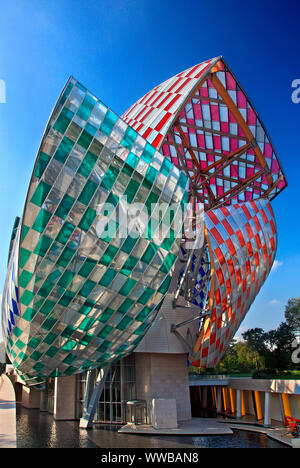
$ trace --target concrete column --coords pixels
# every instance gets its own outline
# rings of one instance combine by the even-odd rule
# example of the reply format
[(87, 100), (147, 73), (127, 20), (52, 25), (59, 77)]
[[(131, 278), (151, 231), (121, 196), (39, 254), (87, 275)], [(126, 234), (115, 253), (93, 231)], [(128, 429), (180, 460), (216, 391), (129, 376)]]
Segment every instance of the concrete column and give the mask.
[(55, 378), (54, 395), (54, 419), (59, 420), (75, 420), (76, 388), (76, 375), (72, 376)]
[(48, 390), (47, 385), (45, 389), (40, 391), (40, 411), (45, 412), (49, 411), (48, 410)]
[(270, 392), (265, 392), (265, 397), (264, 414), (264, 426), (268, 427), (271, 425), (271, 421), (270, 404)]
[(242, 415), (242, 399), (241, 390), (237, 389), (236, 394), (236, 406), (237, 404), (236, 413), (236, 417), (237, 419), (241, 419)]
[(39, 409), (40, 407), (40, 391), (32, 387), (28, 387), (23, 385), (22, 390), (22, 406), (29, 409)]

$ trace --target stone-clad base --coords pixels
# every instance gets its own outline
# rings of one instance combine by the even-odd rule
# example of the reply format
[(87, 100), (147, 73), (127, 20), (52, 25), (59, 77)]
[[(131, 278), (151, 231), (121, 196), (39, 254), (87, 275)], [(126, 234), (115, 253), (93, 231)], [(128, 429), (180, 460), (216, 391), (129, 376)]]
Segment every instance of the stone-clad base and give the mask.
[(142, 353), (135, 353), (136, 367), (136, 380), (137, 398), (147, 402), (148, 414), (150, 417), (151, 411), (152, 399), (176, 399), (177, 417), (178, 421), (186, 421), (191, 419), (191, 410), (188, 375), (187, 358), (186, 354), (143, 353)]

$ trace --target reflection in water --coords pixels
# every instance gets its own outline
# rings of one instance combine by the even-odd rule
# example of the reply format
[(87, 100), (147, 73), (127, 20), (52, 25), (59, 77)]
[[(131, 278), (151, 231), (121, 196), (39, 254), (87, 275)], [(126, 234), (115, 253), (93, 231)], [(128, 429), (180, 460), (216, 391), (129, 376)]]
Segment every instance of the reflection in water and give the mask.
[(261, 434), (243, 431), (234, 431), (233, 435), (219, 436), (205, 436), (201, 437), (193, 436), (151, 436), (119, 434), (117, 431), (119, 427), (113, 426), (96, 425), (92, 430), (79, 429), (79, 421), (55, 421), (51, 414), (37, 410), (28, 410), (17, 404), (17, 444), (18, 448), (138, 448), (168, 448), (172, 449), (187, 448), (289, 448), (284, 445), (272, 440)]

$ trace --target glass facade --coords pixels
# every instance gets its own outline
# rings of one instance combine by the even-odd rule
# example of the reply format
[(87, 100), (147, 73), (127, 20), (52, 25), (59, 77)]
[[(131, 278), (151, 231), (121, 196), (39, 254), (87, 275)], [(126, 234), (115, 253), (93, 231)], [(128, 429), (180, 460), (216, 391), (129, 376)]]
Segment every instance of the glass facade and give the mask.
[[(256, 111), (228, 66), (221, 57), (216, 57), (182, 72), (159, 85), (136, 102), (121, 118), (72, 77), (67, 82), (50, 117), (39, 149), (21, 218), (14, 226), (2, 303), (2, 326), (8, 356), (22, 378), (30, 385), (41, 385), (50, 378), (80, 373), (83, 387), (85, 371), (116, 362), (133, 352), (155, 319), (168, 291), (180, 250), (193, 261), (181, 272), (179, 287), (189, 289), (189, 301), (197, 305), (205, 319), (190, 326), (190, 331), (195, 340), (191, 361), (200, 366), (216, 366), (270, 271), (276, 253), (277, 239), (275, 219), (270, 203), (287, 185), (281, 165), (268, 135)], [(99, 420), (118, 421), (124, 413), (123, 402), (134, 394), (125, 397), (119, 383), (122, 366), (115, 364), (110, 373), (98, 410)], [(205, 232), (203, 249), (188, 246), (187, 232), (184, 228), (185, 209), (188, 202), (194, 232)], [(198, 207), (204, 214), (198, 224), (196, 219)]]
[[(112, 423), (121, 424), (127, 422), (127, 401), (136, 399), (135, 357), (134, 353), (112, 364), (105, 382), (104, 388), (99, 400), (94, 420), (97, 423)], [(82, 416), (86, 385), (87, 373), (85, 372), (76, 376), (76, 418), (80, 419)]]

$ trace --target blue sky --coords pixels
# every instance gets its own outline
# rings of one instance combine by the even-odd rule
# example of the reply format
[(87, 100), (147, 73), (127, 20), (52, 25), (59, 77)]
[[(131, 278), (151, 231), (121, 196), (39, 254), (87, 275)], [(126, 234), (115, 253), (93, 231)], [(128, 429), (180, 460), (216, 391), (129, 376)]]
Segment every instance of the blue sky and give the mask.
[(298, 193), (299, 181), (299, 139), (300, 105), (291, 102), (292, 81), (300, 78), (298, 31), (300, 6), (298, 1), (237, 1), (233, 0), (208, 2), (200, 0), (102, 0), (78, 1), (74, 0), (15, 0), (1, 4), (0, 31), (0, 79), (6, 83), (6, 103), (0, 106), (0, 292), (4, 283), (10, 235), (15, 216), (21, 214), (31, 173), (43, 131), (56, 99), (69, 76), (73, 75), (117, 113), (121, 114), (135, 101), (153, 87), (177, 73), (199, 62), (221, 54), (238, 78), (261, 117), (281, 160), (289, 185), (273, 202), (279, 235), (279, 241), (275, 266), (242, 325), (242, 330), (252, 327), (275, 328), (283, 319), (284, 306), (289, 298), (300, 296), (299, 272), (300, 254), (299, 235), (300, 225)]

